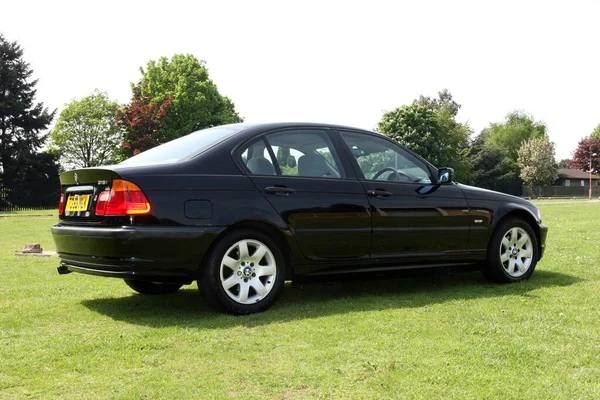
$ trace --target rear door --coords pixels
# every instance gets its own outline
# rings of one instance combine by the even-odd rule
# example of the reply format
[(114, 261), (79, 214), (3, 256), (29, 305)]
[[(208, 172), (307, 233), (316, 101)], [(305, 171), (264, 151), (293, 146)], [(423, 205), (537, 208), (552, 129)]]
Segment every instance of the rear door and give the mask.
[(296, 128), (268, 133), (245, 147), (240, 157), (247, 170), (249, 176), (258, 188), (291, 228), (302, 252), (309, 260), (368, 259), (371, 235), (369, 203), (360, 182), (355, 178), (348, 165), (343, 165), (330, 140), (329, 132), (324, 129), (306, 129)]
[(428, 165), (398, 145), (378, 135), (346, 131), (340, 131), (341, 136), (353, 158), (361, 176), (359, 178), (371, 205), (373, 234), (370, 257), (378, 259), (404, 259), (411, 263), (418, 261), (428, 262), (465, 255), (469, 232), (469, 208), (461, 190), (456, 185), (432, 185), (433, 180), (437, 181)]

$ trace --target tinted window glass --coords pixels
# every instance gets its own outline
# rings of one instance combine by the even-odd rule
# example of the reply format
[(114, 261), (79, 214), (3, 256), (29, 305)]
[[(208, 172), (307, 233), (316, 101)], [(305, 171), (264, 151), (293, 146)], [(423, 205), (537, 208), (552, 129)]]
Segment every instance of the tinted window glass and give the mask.
[[(273, 151), (276, 157), (277, 162), (281, 170), (283, 176), (298, 176), (298, 162), (299, 158), (305, 155), (304, 153), (295, 149), (283, 146), (272, 146)], [(268, 152), (266, 149), (265, 151), (267, 154)]]
[(126, 160), (121, 163), (123, 165), (142, 165), (163, 164), (176, 162), (203, 151), (233, 135), (241, 132), (243, 128), (236, 126), (221, 126), (212, 128), (201, 130), (171, 141), (141, 153)]
[(276, 175), (276, 172), (273, 161), (267, 149), (264, 140), (261, 138), (254, 141), (242, 152), (241, 157), (242, 162), (247, 168), (250, 173), (258, 175)]
[(326, 132), (322, 130), (307, 130), (292, 130), (279, 132), (267, 135), (266, 138), (276, 156), (276, 160), (280, 168), (283, 175), (292, 176), (318, 177), (331, 178), (339, 178), (344, 176), (340, 166), (339, 158), (333, 149), (328, 136)]
[(369, 135), (350, 132), (341, 132), (342, 137), (357, 161), (362, 172), (365, 178), (369, 180), (378, 180), (412, 183), (431, 184), (431, 179), (429, 171), (423, 162), (400, 147), (386, 140)]

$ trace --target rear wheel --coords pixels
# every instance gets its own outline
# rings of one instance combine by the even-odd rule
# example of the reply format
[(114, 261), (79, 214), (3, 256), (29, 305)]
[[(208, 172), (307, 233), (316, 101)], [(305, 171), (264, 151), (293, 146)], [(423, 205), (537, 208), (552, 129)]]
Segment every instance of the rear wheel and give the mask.
[(208, 256), (206, 262), (203, 266), (201, 279), (198, 283), (199, 288), (207, 303), (217, 310), (236, 315), (249, 314), (264, 311), (274, 303), (282, 291), (285, 277), (284, 258), (275, 241), (261, 231), (244, 228), (229, 233), (219, 240)]
[(148, 294), (153, 295), (173, 293), (180, 289), (183, 286), (180, 284), (175, 284), (155, 282), (144, 281), (136, 280), (125, 280), (125, 282), (130, 288), (139, 293), (144, 294)]
[(501, 283), (518, 281), (528, 279), (533, 273), (539, 257), (537, 239), (530, 225), (526, 222), (517, 218), (510, 218), (500, 224), (496, 229), (488, 246), (487, 263), (482, 269), (483, 275), (490, 280)]

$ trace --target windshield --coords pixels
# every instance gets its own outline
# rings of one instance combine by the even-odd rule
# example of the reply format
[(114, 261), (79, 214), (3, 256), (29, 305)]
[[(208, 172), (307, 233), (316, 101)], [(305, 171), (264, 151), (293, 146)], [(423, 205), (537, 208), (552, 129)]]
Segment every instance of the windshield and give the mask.
[(158, 146), (134, 156), (120, 163), (120, 165), (147, 165), (173, 163), (203, 151), (229, 137), (241, 132), (243, 128), (239, 126), (220, 126), (217, 127), (200, 130)]

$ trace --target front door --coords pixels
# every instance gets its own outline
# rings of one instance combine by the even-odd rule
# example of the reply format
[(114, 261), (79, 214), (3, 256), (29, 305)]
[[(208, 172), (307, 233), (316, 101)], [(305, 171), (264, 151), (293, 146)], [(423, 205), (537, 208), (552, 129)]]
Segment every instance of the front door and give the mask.
[(462, 191), (454, 185), (433, 185), (434, 179), (430, 168), (421, 160), (400, 146), (384, 138), (368, 134), (340, 131), (341, 135), (356, 163), (355, 165), (363, 175), (360, 179), (371, 206), (372, 218), (372, 235), (371, 257), (377, 259), (405, 259), (409, 264), (419, 260), (427, 263), (465, 255), (469, 233), (469, 209)]
[(347, 174), (331, 143), (328, 131), (320, 129), (291, 129), (267, 134), (247, 147), (241, 157), (249, 172), (249, 176), (258, 188), (290, 227), (304, 256), (313, 261), (344, 259), (365, 259), (369, 257), (371, 230), (370, 206), (361, 184), (352, 174)]

